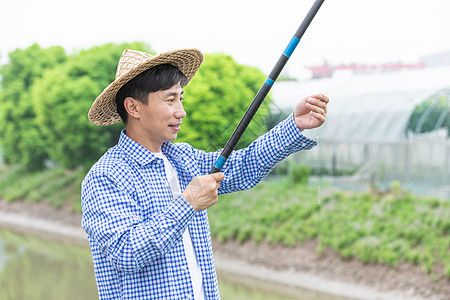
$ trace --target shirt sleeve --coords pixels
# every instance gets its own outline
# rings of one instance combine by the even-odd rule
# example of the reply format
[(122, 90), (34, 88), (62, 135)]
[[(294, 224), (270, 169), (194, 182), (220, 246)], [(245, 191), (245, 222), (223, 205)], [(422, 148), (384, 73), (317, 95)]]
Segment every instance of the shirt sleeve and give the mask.
[[(300, 129), (296, 125), (292, 114), (266, 134), (260, 137), (246, 148), (232, 152), (221, 171), (225, 174), (225, 179), (221, 182), (221, 186), (219, 190), (220, 194), (232, 192), (251, 188), (263, 179), (280, 162), (291, 154), (303, 150), (308, 150), (315, 146), (317, 142), (306, 137), (302, 134)], [(203, 173), (207, 174), (220, 155), (221, 150), (211, 153), (203, 153), (201, 161), (202, 163), (201, 168)]]
[(182, 239), (182, 234), (195, 213), (194, 209), (180, 194), (162, 211), (154, 215), (144, 222), (141, 209), (134, 199), (129, 187), (105, 174), (98, 172), (90, 172), (82, 183), (82, 206), (83, 212), (82, 227), (94, 242), (98, 244), (100, 248), (117, 270), (124, 272), (134, 272), (154, 262), (171, 249)]

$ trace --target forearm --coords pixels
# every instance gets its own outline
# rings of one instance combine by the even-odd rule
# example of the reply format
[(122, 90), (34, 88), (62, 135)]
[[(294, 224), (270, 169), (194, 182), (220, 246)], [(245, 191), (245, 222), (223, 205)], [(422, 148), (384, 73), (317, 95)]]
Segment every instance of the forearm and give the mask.
[(149, 221), (142, 222), (126, 231), (126, 238), (113, 239), (113, 243), (105, 249), (118, 270), (125, 272), (134, 272), (142, 268), (147, 265), (151, 264), (173, 248), (182, 238), (182, 234), (186, 229), (195, 212), (189, 204), (181, 197), (169, 205), (165, 210), (151, 218)]
[(82, 197), (83, 211), (82, 226), (88, 234), (100, 247), (103, 252), (120, 272), (134, 272), (152, 263), (173, 248), (182, 239), (182, 234), (195, 213), (193, 208), (182, 196), (178, 196), (166, 207), (162, 210), (145, 219), (142, 210), (130, 196), (123, 190), (118, 189), (116, 193), (103, 198), (101, 191), (94, 193), (85, 193), (88, 188), (84, 188)]
[(298, 128), (295, 123), (292, 115), (291, 115), (266, 134), (259, 138), (248, 147), (237, 151), (233, 151), (222, 170), (225, 174), (225, 178), (221, 183), (221, 188), (220, 193), (227, 193), (239, 190), (248, 189), (252, 187), (262, 180), (277, 164), (291, 154), (301, 150), (306, 150), (311, 148), (316, 145), (316, 142), (305, 137)]

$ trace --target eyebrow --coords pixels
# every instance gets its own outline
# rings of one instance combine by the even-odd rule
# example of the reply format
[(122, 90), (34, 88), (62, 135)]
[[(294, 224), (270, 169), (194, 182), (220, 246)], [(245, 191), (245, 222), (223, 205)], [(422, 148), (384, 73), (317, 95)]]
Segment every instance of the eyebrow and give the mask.
[[(170, 92), (165, 95), (166, 97), (173, 96), (178, 96), (179, 93), (175, 92)], [(184, 91), (182, 89), (181, 94), (182, 96), (184, 92)]]

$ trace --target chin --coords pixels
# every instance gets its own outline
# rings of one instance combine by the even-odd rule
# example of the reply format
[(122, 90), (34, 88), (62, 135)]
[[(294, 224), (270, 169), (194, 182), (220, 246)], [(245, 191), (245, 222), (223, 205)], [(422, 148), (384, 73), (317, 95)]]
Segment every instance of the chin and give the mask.
[(176, 140), (177, 139), (177, 135), (174, 136), (168, 139), (169, 142), (172, 142)]

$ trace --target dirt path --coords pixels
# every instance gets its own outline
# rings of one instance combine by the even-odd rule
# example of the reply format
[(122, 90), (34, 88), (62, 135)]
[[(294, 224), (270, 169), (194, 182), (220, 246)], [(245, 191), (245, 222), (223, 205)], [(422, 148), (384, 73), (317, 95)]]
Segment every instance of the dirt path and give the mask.
[[(213, 240), (213, 245), (217, 270), (222, 276), (244, 278), (283, 290), (292, 289), (293, 295), (297, 292), (296, 288), (318, 291), (330, 295), (330, 299), (336, 299), (340, 296), (348, 298), (361, 299), (417, 299), (450, 300), (450, 280), (446, 279), (432, 280), (419, 268), (404, 264), (396, 268), (372, 264), (364, 264), (356, 260), (342, 260), (338, 255), (331, 251), (326, 251), (319, 258), (316, 253), (316, 242), (312, 241), (291, 248), (265, 243), (256, 244), (252, 242), (242, 244), (232, 241), (221, 243)], [(20, 201), (10, 203), (0, 200), (0, 227), (19, 232), (31, 233), (47, 239), (54, 239), (88, 246), (85, 233), (80, 227), (81, 218), (80, 214), (70, 212), (68, 208), (56, 209), (46, 204), (32, 204)]]

